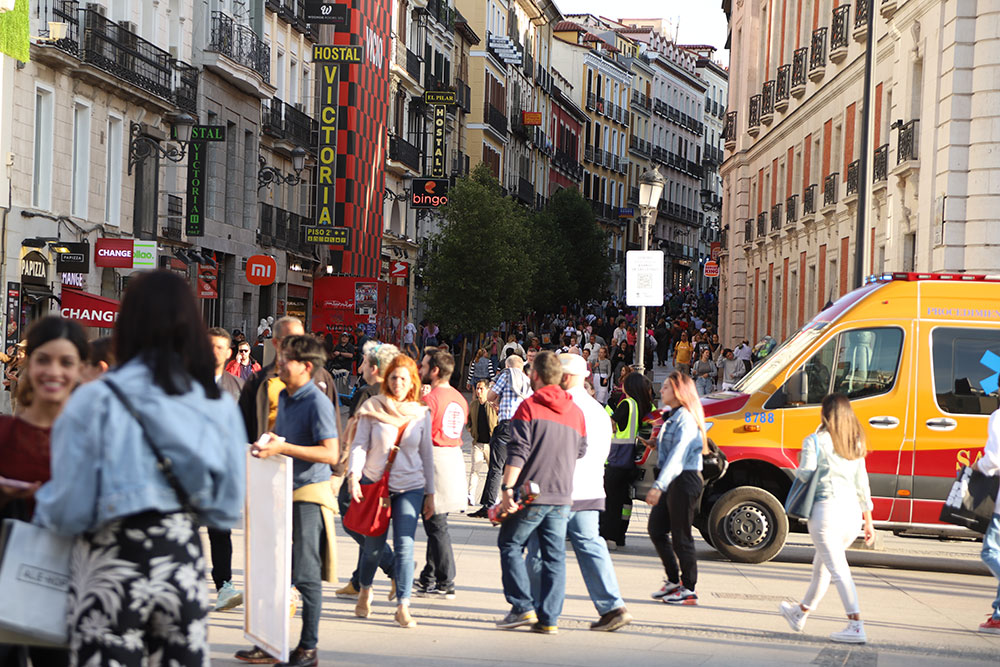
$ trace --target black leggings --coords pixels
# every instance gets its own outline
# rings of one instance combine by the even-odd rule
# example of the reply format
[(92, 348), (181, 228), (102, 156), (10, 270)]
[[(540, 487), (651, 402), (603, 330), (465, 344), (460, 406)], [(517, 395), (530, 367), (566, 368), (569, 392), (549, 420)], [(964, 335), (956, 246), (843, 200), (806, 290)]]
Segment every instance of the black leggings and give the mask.
[(700, 472), (695, 470), (684, 470), (669, 486), (667, 492), (662, 494), (657, 505), (652, 508), (648, 522), (648, 534), (660, 558), (669, 582), (682, 583), (688, 589), (693, 591), (697, 582), (697, 562), (692, 531), (693, 516), (697, 510), (703, 487), (703, 480)]
[(635, 478), (636, 468), (624, 468), (608, 466), (605, 470), (604, 485), (606, 494), (605, 511), (601, 513), (600, 522), (600, 534), (602, 538), (613, 541), (619, 546), (624, 546), (631, 512), (631, 485)]

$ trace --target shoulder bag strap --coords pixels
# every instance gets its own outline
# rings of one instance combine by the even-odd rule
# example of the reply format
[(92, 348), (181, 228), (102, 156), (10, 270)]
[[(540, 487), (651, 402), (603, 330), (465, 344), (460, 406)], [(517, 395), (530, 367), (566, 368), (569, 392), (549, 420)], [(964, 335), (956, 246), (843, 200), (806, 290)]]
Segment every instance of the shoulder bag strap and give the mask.
[(411, 422), (407, 422), (400, 427), (394, 444), (389, 454), (383, 476), (387, 479), (390, 473), (394, 461), (398, 452), (404, 432)]
[(184, 512), (194, 513), (188, 493), (184, 489), (173, 469), (173, 462), (164, 455), (153, 439), (143, 418), (136, 410), (121, 388), (111, 380), (105, 377), (103, 380), (109, 388), (139, 425), (143, 433), (144, 439), (154, 454), (158, 463), (158, 467), (177, 496)]

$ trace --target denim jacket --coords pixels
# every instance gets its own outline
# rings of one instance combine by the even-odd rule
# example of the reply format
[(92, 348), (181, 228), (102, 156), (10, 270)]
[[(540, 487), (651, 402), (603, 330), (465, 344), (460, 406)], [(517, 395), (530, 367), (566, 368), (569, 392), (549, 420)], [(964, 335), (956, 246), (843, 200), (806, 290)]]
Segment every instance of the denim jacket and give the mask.
[[(94, 381), (75, 390), (52, 429), (52, 478), (37, 492), (34, 522), (67, 535), (93, 531), (111, 520), (147, 511), (172, 512), (182, 509), (179, 500), (157, 465), (157, 461), (139, 426), (103, 381)], [(164, 454), (174, 462), (174, 470), (202, 524), (226, 529), (238, 520), (244, 500), (246, 432), (234, 400), (225, 393), (218, 399), (207, 399), (201, 386), (195, 383), (184, 395), (170, 396), (153, 383), (151, 370), (143, 363), (134, 359), (106, 376), (120, 386), (152, 430), (152, 436)]]
[(810, 473), (818, 475), (814, 502), (834, 500), (845, 503), (857, 502), (862, 512), (871, 511), (873, 507), (867, 471), (864, 457), (853, 460), (844, 459), (834, 452), (832, 439), (828, 432), (821, 428), (804, 440), (800, 453), (796, 476), (803, 481), (807, 481)]
[(678, 407), (672, 411), (663, 424), (658, 436), (657, 444), (659, 475), (653, 486), (662, 492), (666, 492), (673, 481), (685, 470), (694, 470), (701, 471), (703, 466), (702, 451), (703, 445), (701, 432), (693, 415), (683, 407)]

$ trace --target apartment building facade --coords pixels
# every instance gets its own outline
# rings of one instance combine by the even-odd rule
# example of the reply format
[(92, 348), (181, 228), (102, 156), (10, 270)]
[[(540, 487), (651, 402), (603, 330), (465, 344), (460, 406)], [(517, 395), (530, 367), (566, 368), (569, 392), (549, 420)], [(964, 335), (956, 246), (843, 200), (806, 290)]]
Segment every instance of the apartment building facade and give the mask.
[[(988, 185), (995, 170), (988, 156), (997, 151), (995, 88), (986, 73), (996, 70), (1000, 49), (982, 37), (992, 33), (1000, 7), (929, 0), (885, 0), (874, 5), (874, 23), (867, 23), (868, 1), (734, 2), (722, 2), (729, 18), (732, 64), (725, 138), (726, 158), (721, 170), (724, 191), (720, 326), (727, 340), (746, 337), (755, 340), (768, 333), (781, 341), (829, 303), (853, 288), (856, 261), (865, 275), (890, 271), (961, 271), (988, 273), (997, 271), (995, 200)], [(868, 39), (875, 39), (870, 110), (864, 108), (864, 52)], [(858, 206), (866, 206), (865, 229), (859, 240), (856, 230)], [(861, 146), (862, 125), (870, 127), (868, 147)], [(870, 168), (861, 173), (859, 156), (865, 150)], [(858, 201), (861, 183), (871, 196)]]

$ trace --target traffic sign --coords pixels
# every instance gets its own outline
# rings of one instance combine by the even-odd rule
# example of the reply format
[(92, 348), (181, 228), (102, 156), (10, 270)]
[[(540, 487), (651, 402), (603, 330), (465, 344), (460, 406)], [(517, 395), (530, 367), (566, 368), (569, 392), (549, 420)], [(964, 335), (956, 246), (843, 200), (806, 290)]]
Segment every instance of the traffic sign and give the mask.
[(658, 251), (626, 251), (626, 301), (629, 306), (662, 306), (664, 301), (664, 252)]
[(273, 284), (276, 280), (277, 266), (275, 259), (267, 255), (259, 255), (249, 257), (246, 266), (246, 276), (248, 281), (253, 285), (264, 286)]
[(710, 278), (715, 278), (719, 277), (720, 268), (718, 262), (709, 260), (711, 261), (706, 262), (704, 266), (704, 276)]

